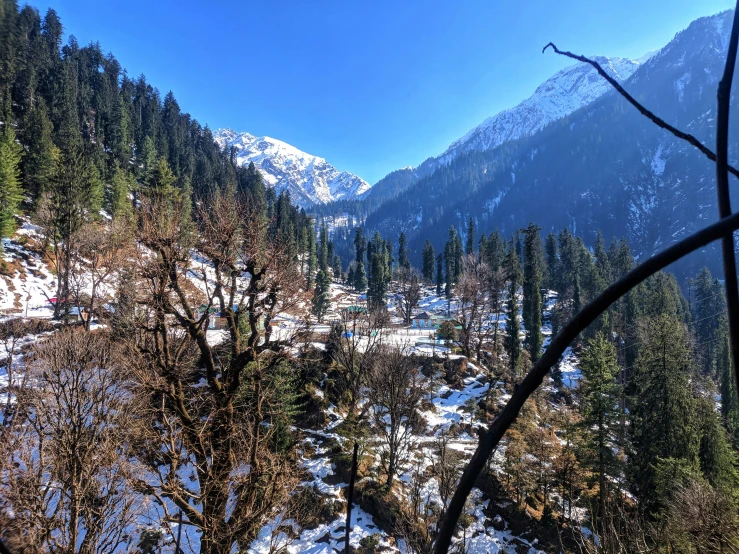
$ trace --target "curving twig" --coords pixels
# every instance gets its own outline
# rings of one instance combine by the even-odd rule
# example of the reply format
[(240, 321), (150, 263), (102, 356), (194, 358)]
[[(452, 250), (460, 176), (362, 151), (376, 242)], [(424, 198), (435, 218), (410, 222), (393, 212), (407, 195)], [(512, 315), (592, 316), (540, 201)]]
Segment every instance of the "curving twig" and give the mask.
[[(730, 98), (739, 40), (739, 0), (734, 12), (734, 17), (723, 76), (718, 86), (717, 97), (716, 168), (719, 218), (725, 218), (731, 215), (729, 184), (728, 143)], [(739, 394), (739, 289), (737, 285), (737, 274), (734, 237), (732, 233), (722, 238), (722, 257), (727, 306), (730, 341), (737, 393)]]
[(486, 431), (481, 434), (477, 448), (460, 479), (453, 497), (442, 521), (434, 550), (434, 554), (445, 554), (450, 546), (456, 525), (467, 498), (487, 460), (519, 413), (524, 403), (542, 383), (545, 376), (575, 338), (612, 304), (644, 280), (688, 254), (739, 229), (739, 216), (738, 212), (695, 233), (648, 259), (611, 285), (575, 315), (554, 338), (547, 349), (515, 390), (508, 402)]
[[(555, 53), (559, 54), (590, 65), (605, 79), (630, 103), (643, 115), (649, 119), (659, 127), (668, 131), (677, 137), (689, 143), (695, 147), (709, 159), (715, 162), (717, 161), (717, 155), (704, 145), (694, 136), (674, 127), (646, 108), (635, 99), (612, 77), (601, 67), (599, 63), (584, 56), (574, 54), (573, 52), (559, 50), (554, 43), (550, 42), (543, 48), (542, 53), (551, 47)], [(739, 178), (739, 171), (732, 166), (727, 164), (728, 171), (735, 176)]]

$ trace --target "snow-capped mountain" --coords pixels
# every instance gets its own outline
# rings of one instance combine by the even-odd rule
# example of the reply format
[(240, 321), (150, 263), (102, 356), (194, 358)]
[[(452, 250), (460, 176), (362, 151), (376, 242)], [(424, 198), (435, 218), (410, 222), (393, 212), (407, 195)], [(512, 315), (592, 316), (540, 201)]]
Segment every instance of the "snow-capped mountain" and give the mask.
[[(591, 103), (611, 89), (611, 85), (597, 74), (594, 68), (586, 64), (579, 63), (564, 68), (542, 83), (531, 96), (513, 108), (504, 110), (484, 121), (455, 142), (440, 156), (436, 159), (439, 163), (447, 164), (461, 153), (472, 151), (484, 151), (495, 147), (507, 141), (514, 140), (533, 134), (552, 122), (558, 120)], [(627, 80), (649, 56), (637, 60), (615, 57), (611, 58), (602, 56), (594, 58), (610, 75), (620, 82)]]
[[(506, 142), (533, 135), (551, 123), (561, 119), (590, 104), (610, 90), (611, 86), (589, 65), (578, 63), (564, 68), (542, 83), (531, 96), (516, 106), (502, 111), (488, 118), (465, 135), (451, 144), (443, 154), (428, 159), (415, 168), (409, 167), (394, 171), (374, 185), (364, 196), (372, 196), (375, 200), (392, 198), (422, 178), (431, 175), (438, 167), (448, 165), (459, 156), (469, 152), (490, 150)], [(651, 52), (636, 60), (614, 57), (597, 56), (593, 58), (612, 76), (620, 82), (627, 80), (641, 65), (656, 53)]]
[(266, 184), (275, 188), (278, 193), (286, 189), (290, 192), (291, 198), (300, 205), (324, 204), (332, 201), (361, 194), (370, 188), (369, 184), (358, 176), (345, 171), (339, 171), (324, 159), (304, 152), (282, 141), (268, 137), (256, 137), (248, 133), (238, 133), (230, 129), (219, 129), (214, 134), (214, 138), (221, 148), (236, 147), (236, 159), (241, 166), (253, 162), (260, 171)]

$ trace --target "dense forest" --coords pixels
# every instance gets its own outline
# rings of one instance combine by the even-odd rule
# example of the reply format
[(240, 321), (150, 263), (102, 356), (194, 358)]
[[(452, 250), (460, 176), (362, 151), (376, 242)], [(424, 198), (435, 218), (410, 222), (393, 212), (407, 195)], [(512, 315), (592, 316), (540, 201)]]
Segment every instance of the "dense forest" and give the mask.
[[(58, 15), (3, 0), (0, 9), (0, 223), (4, 257), (0, 265), (4, 308), (0, 324), (0, 401), (0, 539), (13, 553), (163, 553), (304, 552), (430, 552), (469, 454), (558, 332), (587, 304), (638, 264), (629, 242), (590, 228), (591, 244), (565, 227), (495, 228), (492, 221), (477, 218), (418, 236), (369, 230), (362, 213), (341, 228), (316, 220), (265, 185), (256, 167), (238, 167), (233, 152), (219, 150), (208, 128), (181, 112), (172, 93), (161, 95), (143, 76), (133, 79), (97, 44), (80, 47), (72, 36), (64, 46)], [(520, 414), (485, 467), (455, 528), (453, 552), (736, 552), (739, 547), (739, 402), (733, 376), (724, 286), (705, 267), (681, 284), (668, 272), (656, 273), (615, 302), (580, 334)], [(453, 187), (461, 178), (473, 186), (508, 155), (474, 154), (433, 174)], [(343, 521), (353, 493), (358, 513), (347, 530)], [(40, 306), (30, 306), (31, 284), (43, 292)]]

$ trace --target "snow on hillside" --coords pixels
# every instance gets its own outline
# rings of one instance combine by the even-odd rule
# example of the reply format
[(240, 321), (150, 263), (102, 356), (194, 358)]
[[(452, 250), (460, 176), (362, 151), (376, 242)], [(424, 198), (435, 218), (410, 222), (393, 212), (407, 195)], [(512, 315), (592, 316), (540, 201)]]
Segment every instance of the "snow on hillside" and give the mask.
[(219, 129), (213, 135), (220, 147), (236, 147), (236, 158), (239, 165), (247, 165), (252, 162), (261, 172), (266, 183), (280, 192), (287, 189), (294, 201), (303, 206), (326, 203), (344, 198), (357, 196), (370, 188), (369, 184), (359, 177), (348, 172), (338, 170), (324, 159), (304, 152), (286, 143), (270, 137), (256, 137), (248, 133), (237, 133), (230, 129)]
[[(407, 497), (416, 470), (424, 474), (423, 502), (438, 511), (444, 508), (439, 492), (439, 480), (427, 471), (436, 454), (435, 442), (443, 431), (449, 438), (449, 448), (458, 453), (457, 463), (460, 470), (477, 446), (477, 433), (486, 427), (486, 423), (475, 415), (476, 406), (489, 395), (501, 408), (511, 396), (511, 385), (495, 379), (479, 366), (429, 338), (430, 330), (412, 329), (397, 323), (381, 330), (384, 343), (403, 346), (420, 355), (442, 355), (444, 360), (460, 363), (460, 379), (453, 383), (446, 382), (441, 374), (428, 377), (429, 397), (421, 412), (425, 425), (414, 434), (414, 460), (401, 465), (394, 494), (399, 498)], [(272, 552), (327, 554), (341, 552), (344, 547), (346, 484), (336, 473), (334, 446), (343, 444), (347, 439), (338, 429), (345, 417), (331, 404), (326, 411), (329, 423), (315, 429), (305, 428), (297, 421), (295, 431), (299, 441), (299, 468), (305, 480), (299, 486), (313, 488), (316, 494), (337, 505), (333, 515), (303, 528), (278, 508), (274, 519), (264, 526), (247, 551), (257, 554)], [(0, 281), (0, 320), (25, 315), (25, 302), (29, 304), (29, 317), (50, 318), (52, 309), (44, 299), (54, 291), (54, 276), (39, 253), (39, 230), (25, 221), (14, 239), (4, 241), (4, 275)], [(464, 548), (466, 552), (521, 552), (540, 554), (538, 541), (532, 535), (510, 527), (505, 514), (513, 514), (505, 503), (476, 488), (472, 491), (466, 510), (469, 523), (453, 540), (455, 546)], [(362, 541), (371, 539), (385, 552), (407, 552), (403, 540), (390, 533), (361, 504), (353, 504), (351, 543), (356, 550), (362, 547)], [(458, 300), (436, 295), (433, 287), (425, 287), (419, 309), (441, 314), (457, 305)], [(357, 303), (360, 295), (335, 282), (332, 286), (332, 308), (329, 319), (340, 307)], [(40, 338), (40, 334), (28, 336), (6, 355), (13, 354), (17, 375), (14, 380), (22, 378), (24, 362), (22, 350)], [(160, 544), (165, 552), (170, 552), (177, 528), (161, 526)], [(506, 447), (505, 440), (499, 447), (490, 466), (494, 475), (503, 476), (502, 460)], [(131, 530), (131, 540), (136, 541), (143, 529), (160, 528), (158, 521), (142, 522)], [(0, 401), (7, 401), (8, 374), (5, 367), (0, 367)], [(569, 386), (576, 387), (577, 359), (570, 354), (565, 361), (574, 378)], [(546, 320), (556, 302), (556, 294), (549, 291), (544, 312)], [(200, 270), (208, 277), (209, 267), (194, 258), (192, 277)], [(184, 527), (185, 541), (198, 541), (196, 529)], [(493, 319), (504, 329), (506, 318), (503, 314)], [(314, 332), (328, 332), (328, 325), (314, 325)], [(392, 313), (395, 307), (392, 294), (387, 306)], [(546, 322), (542, 330), (547, 335), (552, 333)], [(285, 320), (285, 326), (295, 326), (297, 322)], [(319, 389), (316, 394), (323, 398), (326, 392)]]
[[(593, 68), (587, 65), (578, 63), (564, 68), (539, 86), (533, 95), (513, 108), (504, 110), (489, 118), (452, 144), (436, 161), (441, 164), (447, 164), (457, 156), (470, 151), (482, 151), (493, 148), (505, 142), (518, 139), (535, 133), (553, 121), (563, 118), (578, 109), (589, 104), (611, 89), (611, 85), (601, 78)], [(642, 63), (649, 59), (651, 53), (644, 56), (637, 61), (623, 58), (596, 57), (594, 58), (608, 73), (619, 81), (624, 81), (630, 77)]]

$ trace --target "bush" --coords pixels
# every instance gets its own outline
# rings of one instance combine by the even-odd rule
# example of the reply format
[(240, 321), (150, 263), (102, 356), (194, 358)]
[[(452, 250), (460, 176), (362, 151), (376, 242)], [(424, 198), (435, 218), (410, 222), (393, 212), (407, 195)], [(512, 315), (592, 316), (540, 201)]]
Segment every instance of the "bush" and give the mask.
[(381, 534), (376, 533), (369, 536), (363, 537), (360, 541), (360, 546), (362, 549), (366, 549), (371, 552), (373, 552), (380, 547), (381, 543)]

